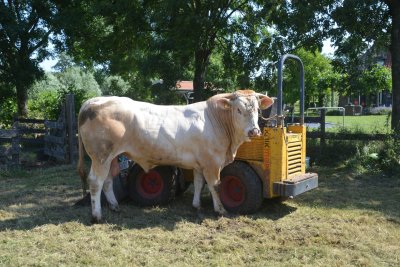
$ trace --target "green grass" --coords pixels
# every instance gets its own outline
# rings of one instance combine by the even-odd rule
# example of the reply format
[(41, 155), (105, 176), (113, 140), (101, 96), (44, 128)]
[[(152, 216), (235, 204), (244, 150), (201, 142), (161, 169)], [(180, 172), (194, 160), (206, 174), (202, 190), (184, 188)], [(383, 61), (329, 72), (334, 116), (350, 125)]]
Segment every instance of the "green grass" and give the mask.
[(103, 214), (108, 223), (100, 225), (90, 225), (90, 208), (72, 206), (81, 196), (80, 182), (72, 165), (29, 171), (0, 172), (0, 266), (57, 266), (61, 265), (70, 266), (84, 265), (99, 266), (172, 266), (362, 266), (400, 266), (400, 210), (397, 205), (400, 198), (400, 179), (391, 179), (386, 177), (366, 174), (360, 176), (343, 169), (320, 168), (316, 170), (319, 174), (319, 188), (292, 200), (281, 203), (274, 201), (265, 201), (259, 212), (253, 215), (230, 218), (216, 218), (212, 211), (212, 200), (208, 193), (204, 193), (202, 198), (205, 211), (205, 219), (201, 221), (191, 207), (192, 191), (188, 191), (166, 207), (144, 208), (135, 207), (129, 202), (121, 204), (121, 213), (113, 213), (103, 206)]
[(370, 115), (366, 116), (344, 116), (344, 128), (343, 125), (343, 116), (326, 116), (326, 122), (333, 123), (335, 124), (335, 127), (330, 128), (326, 128), (326, 131), (331, 132), (337, 132), (343, 130), (343, 128), (351, 132), (358, 132), (375, 134), (376, 133), (380, 133), (384, 134), (390, 132), (390, 118), (389, 120), (389, 125), (387, 121), (389, 116), (383, 115)]

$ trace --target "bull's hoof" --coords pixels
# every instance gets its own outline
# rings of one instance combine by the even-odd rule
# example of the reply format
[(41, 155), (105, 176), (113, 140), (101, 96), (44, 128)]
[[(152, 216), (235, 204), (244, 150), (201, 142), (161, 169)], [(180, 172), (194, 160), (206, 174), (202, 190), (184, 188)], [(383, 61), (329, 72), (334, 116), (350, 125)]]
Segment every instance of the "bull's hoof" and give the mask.
[(103, 224), (104, 222), (102, 218), (99, 218), (92, 216), (91, 220), (91, 224)]
[(221, 216), (225, 216), (229, 214), (225, 209), (225, 207), (224, 209), (221, 205), (221, 207), (218, 208), (220, 209), (214, 209), (215, 213), (219, 214)]
[(110, 204), (109, 206), (110, 210), (114, 211), (112, 212), (120, 213), (121, 209), (120, 211), (119, 205), (112, 205)]
[(202, 208), (198, 208), (197, 211), (197, 218), (198, 218), (201, 223), (205, 218), (204, 212)]

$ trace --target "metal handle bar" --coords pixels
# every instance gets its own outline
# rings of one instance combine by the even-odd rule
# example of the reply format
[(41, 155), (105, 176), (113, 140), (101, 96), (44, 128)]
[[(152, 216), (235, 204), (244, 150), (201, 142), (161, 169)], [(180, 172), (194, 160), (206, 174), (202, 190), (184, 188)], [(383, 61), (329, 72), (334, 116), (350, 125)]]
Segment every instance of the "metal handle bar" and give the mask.
[[(277, 110), (278, 118), (283, 116), (282, 115), (282, 111), (283, 95), (282, 91), (283, 83), (283, 74), (282, 76), (283, 66), (286, 59), (292, 59), (298, 62), (300, 67), (300, 116), (301, 114), (300, 120), (300, 124), (303, 125), (304, 123), (304, 68), (303, 64), (301, 60), (298, 56), (290, 54), (285, 54), (280, 58), (278, 66), (278, 86), (277, 99), (278, 103)], [(279, 120), (277, 124), (281, 126), (283, 120)]]

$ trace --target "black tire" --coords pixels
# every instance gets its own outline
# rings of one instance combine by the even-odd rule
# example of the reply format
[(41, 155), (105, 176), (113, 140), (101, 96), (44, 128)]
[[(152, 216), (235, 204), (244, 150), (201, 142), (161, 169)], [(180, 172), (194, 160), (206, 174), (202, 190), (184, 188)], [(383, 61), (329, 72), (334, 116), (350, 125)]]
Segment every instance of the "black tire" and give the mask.
[(176, 185), (176, 175), (174, 171), (174, 167), (166, 166), (159, 166), (152, 169), (146, 174), (139, 165), (132, 166), (132, 168), (128, 176), (128, 192), (129, 196), (133, 201), (136, 204), (140, 206), (150, 206), (167, 205), (175, 197)]
[(179, 168), (176, 169), (177, 174), (176, 191), (175, 195), (178, 196), (182, 195), (188, 188), (190, 186), (191, 182), (186, 181), (183, 173), (181, 169)]
[(250, 214), (256, 212), (262, 204), (263, 198), (263, 186), (261, 180), (255, 171), (247, 163), (239, 161), (235, 161), (227, 166), (222, 170), (220, 177), (221, 177), (220, 191), (219, 193), (221, 201), (227, 211), (232, 213), (245, 214)]

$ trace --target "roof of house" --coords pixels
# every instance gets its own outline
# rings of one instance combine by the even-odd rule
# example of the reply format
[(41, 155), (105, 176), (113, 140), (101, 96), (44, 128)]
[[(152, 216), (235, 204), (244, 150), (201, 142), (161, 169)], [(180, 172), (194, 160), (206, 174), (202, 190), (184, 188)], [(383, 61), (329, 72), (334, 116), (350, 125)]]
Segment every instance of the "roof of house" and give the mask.
[(177, 81), (175, 88), (178, 90), (183, 91), (193, 91), (193, 81)]

